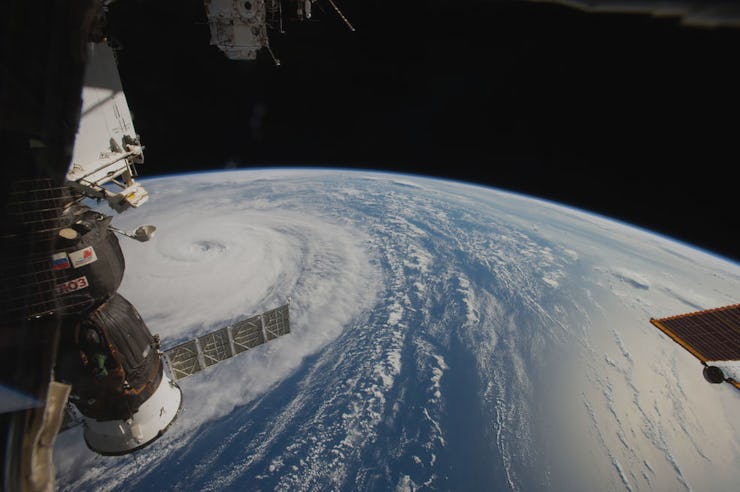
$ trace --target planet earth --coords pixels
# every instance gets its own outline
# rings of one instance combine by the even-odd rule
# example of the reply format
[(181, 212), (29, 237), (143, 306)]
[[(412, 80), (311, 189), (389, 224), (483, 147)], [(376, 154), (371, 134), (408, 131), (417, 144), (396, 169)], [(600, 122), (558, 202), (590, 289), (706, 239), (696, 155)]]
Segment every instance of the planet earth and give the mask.
[(144, 180), (150, 202), (114, 218), (114, 226), (129, 230), (149, 222), (159, 229), (147, 244), (121, 238), (127, 269), (120, 291), (168, 347), (291, 300), (291, 333), (181, 381), (184, 406), (168, 432), (150, 446), (129, 456), (103, 457), (86, 450), (80, 427), (59, 435), (54, 454), (60, 490), (685, 490), (730, 491), (740, 483), (740, 393), (728, 384), (711, 385), (704, 381), (698, 360), (649, 324), (649, 319), (736, 303), (740, 292), (740, 265), (679, 242), (592, 213), (495, 189), (416, 176), (353, 171), (280, 169), (239, 171), (173, 176)]

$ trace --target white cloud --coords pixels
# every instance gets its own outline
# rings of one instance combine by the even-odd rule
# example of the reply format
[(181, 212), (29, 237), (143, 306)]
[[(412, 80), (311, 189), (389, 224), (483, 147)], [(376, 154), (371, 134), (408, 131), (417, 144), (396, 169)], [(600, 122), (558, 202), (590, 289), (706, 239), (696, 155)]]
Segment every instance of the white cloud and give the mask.
[[(119, 291), (135, 305), (152, 332), (161, 334), (164, 347), (202, 334), (240, 318), (278, 306), (291, 297), (291, 334), (227, 361), (181, 382), (184, 398), (184, 410), (162, 439), (166, 442), (187, 437), (195, 428), (229, 413), (236, 407), (247, 403), (290, 375), (307, 356), (314, 353), (338, 336), (353, 319), (374, 305), (381, 278), (378, 268), (372, 263), (366, 234), (362, 230), (337, 223), (321, 213), (308, 213), (304, 207), (268, 205), (260, 198), (244, 197), (243, 187), (203, 186), (197, 194), (169, 187), (158, 181), (146, 185), (157, 198), (140, 210), (117, 219), (117, 227), (130, 228), (139, 223), (154, 223), (158, 227), (156, 236), (147, 244), (121, 239), (127, 265), (124, 281)], [(93, 454), (82, 451), (80, 443), (64, 438), (57, 447), (59, 469), (84, 468), (86, 480), (94, 480)]]

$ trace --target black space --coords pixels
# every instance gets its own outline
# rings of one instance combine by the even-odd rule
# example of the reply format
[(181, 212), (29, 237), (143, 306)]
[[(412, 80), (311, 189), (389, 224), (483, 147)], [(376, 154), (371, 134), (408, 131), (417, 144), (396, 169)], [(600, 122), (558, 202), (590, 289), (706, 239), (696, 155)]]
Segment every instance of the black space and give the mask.
[(201, 1), (164, 0), (113, 4), (109, 18), (111, 37), (121, 44), (119, 55), (121, 74), (138, 133), (146, 147), (143, 176), (230, 167), (301, 166), (334, 166), (408, 172), (465, 180), (539, 196), (615, 217), (740, 260), (737, 240), (737, 168), (740, 138), (740, 73), (738, 69), (740, 30), (683, 28), (677, 21), (636, 15), (590, 15), (557, 6), (521, 2), (412, 0), (401, 2), (341, 0), (339, 4), (358, 29), (351, 34), (328, 7), (325, 13), (315, 8), (314, 22), (288, 25), (286, 34), (272, 34), (272, 45), (283, 66), (275, 68), (266, 52), (255, 62), (230, 62), (210, 42)]

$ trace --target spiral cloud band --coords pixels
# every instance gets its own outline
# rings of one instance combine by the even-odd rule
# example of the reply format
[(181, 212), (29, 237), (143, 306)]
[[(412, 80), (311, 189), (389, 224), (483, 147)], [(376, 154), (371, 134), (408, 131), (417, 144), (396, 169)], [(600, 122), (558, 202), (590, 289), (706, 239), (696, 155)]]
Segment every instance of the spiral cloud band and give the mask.
[(159, 227), (149, 244), (122, 240), (128, 266), (121, 292), (135, 304), (153, 332), (160, 333), (166, 347), (291, 300), (291, 333), (183, 380), (184, 408), (176, 423), (157, 443), (132, 456), (101, 461), (86, 450), (78, 435), (60, 436), (56, 458), (63, 489), (412, 490), (426, 487), (447, 490), (643, 490), (680, 489), (731, 490), (738, 482), (737, 393), (704, 383), (698, 363), (650, 325), (648, 318), (738, 302), (740, 267), (690, 247), (600, 216), (521, 196), (452, 182), (396, 175), (338, 171), (286, 170), (204, 174), (149, 180), (150, 204), (115, 218), (116, 226), (126, 230), (151, 222)]

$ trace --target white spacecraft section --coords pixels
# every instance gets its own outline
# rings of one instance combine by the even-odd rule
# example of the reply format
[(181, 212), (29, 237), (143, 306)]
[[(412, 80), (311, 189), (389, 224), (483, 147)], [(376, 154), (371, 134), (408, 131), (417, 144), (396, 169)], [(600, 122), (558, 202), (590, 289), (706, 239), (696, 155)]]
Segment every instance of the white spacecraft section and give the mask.
[[(303, 21), (312, 19), (312, 5), (319, 0), (203, 0), (211, 36), (210, 44), (216, 46), (229, 58), (235, 60), (254, 60), (261, 49), (266, 48), (276, 65), (281, 65), (271, 49), (268, 30), (284, 33), (284, 19)], [(356, 30), (338, 6), (334, 0), (327, 0), (327, 2), (350, 31)]]
[(67, 180), (88, 196), (107, 200), (113, 209), (119, 212), (131, 207), (137, 207), (148, 200), (148, 192), (134, 180), (135, 173), (134, 164), (143, 163), (143, 150), (135, 130), (125, 95), (121, 83), (113, 50), (106, 43), (89, 43), (88, 48), (89, 56), (82, 93), (82, 111), (70, 167), (67, 174)]
[(160, 437), (174, 420), (179, 412), (182, 402), (182, 395), (179, 387), (164, 375), (159, 386), (149, 399), (140, 406), (130, 419), (124, 420), (110, 420), (100, 421), (83, 416), (84, 432), (84, 438), (89, 448), (103, 455), (117, 455), (126, 454), (145, 446)]
[(259, 50), (263, 48), (269, 48), (269, 40), (267, 32), (265, 0), (250, 0), (246, 1), (232, 0), (204, 0), (205, 8), (211, 35), (210, 44), (218, 46), (228, 58), (236, 60), (251, 60), (255, 59)]
[(290, 333), (289, 310), (289, 303), (264, 313), (238, 322), (176, 346), (165, 351), (165, 356), (172, 378), (177, 381), (181, 380), (202, 370), (283, 335)]

